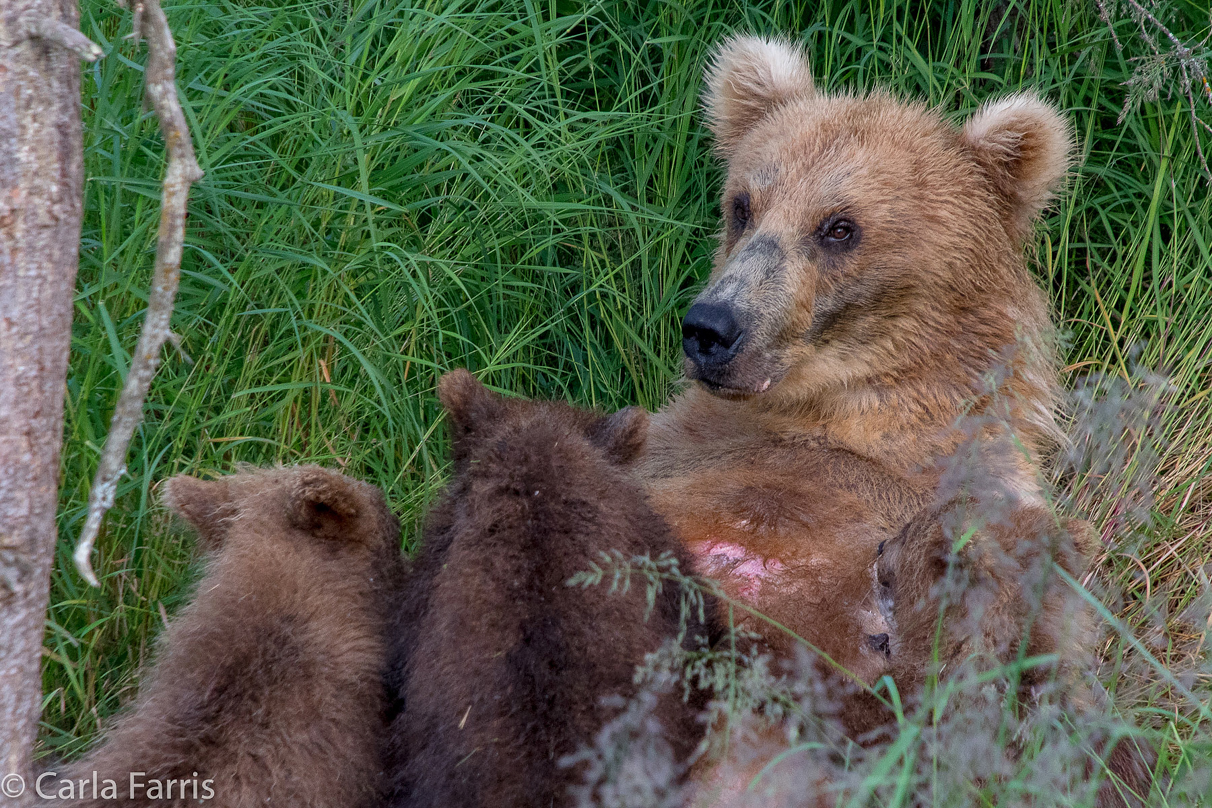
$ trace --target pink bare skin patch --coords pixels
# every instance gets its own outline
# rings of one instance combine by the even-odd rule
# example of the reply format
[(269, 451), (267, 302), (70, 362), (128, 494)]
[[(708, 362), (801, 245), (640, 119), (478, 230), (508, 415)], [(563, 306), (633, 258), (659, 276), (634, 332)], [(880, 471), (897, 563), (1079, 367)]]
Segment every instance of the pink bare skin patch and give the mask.
[(779, 559), (763, 557), (736, 543), (721, 541), (695, 543), (688, 548), (695, 558), (701, 574), (721, 580), (741, 598), (752, 599), (756, 597), (763, 583), (774, 574), (782, 571), (786, 567)]

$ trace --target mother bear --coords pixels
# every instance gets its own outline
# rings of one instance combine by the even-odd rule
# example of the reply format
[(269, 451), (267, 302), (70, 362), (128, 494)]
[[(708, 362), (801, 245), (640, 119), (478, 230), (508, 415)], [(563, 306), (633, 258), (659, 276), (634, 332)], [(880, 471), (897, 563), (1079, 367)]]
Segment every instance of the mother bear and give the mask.
[[(1059, 433), (1053, 414), (1059, 386), (1048, 302), (1029, 272), (1023, 253), (1036, 217), (1067, 170), (1073, 133), (1054, 108), (1027, 93), (991, 102), (957, 128), (932, 109), (878, 92), (869, 95), (827, 94), (817, 89), (801, 51), (783, 42), (744, 36), (724, 43), (709, 70), (706, 109), (727, 174), (721, 201), (723, 228), (711, 278), (683, 322), (686, 376), (695, 383), (654, 417), (638, 468), (658, 510), (670, 521), (704, 574), (720, 580), (726, 593), (759, 609), (866, 681), (875, 681), (900, 639), (890, 607), (869, 594), (876, 551), (925, 506), (943, 510), (964, 496), (952, 458), (964, 442), (976, 458), (975, 474), (1009, 520), (1033, 522), (1045, 502), (1038, 467)], [(998, 576), (1003, 617), (1021, 601), (1015, 561)], [(1018, 640), (1016, 620), (985, 626), (997, 652)], [(1021, 555), (1013, 529), (1000, 531), (1006, 559)], [(754, 625), (777, 650), (792, 645), (790, 636)]]

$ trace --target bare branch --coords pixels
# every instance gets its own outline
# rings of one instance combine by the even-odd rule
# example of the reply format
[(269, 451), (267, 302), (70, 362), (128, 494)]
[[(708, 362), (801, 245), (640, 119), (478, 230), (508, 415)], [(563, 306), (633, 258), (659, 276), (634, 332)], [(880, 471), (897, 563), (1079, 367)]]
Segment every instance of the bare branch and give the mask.
[(133, 12), (132, 27), (132, 31), (124, 38), (133, 40), (137, 46), (140, 40), (140, 33), (142, 30), (142, 20), (145, 6), (143, 0), (137, 0), (132, 4), (127, 2), (127, 0), (116, 0), (118, 6), (122, 8), (132, 8)]
[(47, 16), (31, 11), (20, 18), (17, 28), (19, 38), (39, 38), (59, 45), (74, 52), (84, 61), (94, 62), (105, 54), (100, 47), (74, 27), (57, 18)]
[(195, 158), (189, 131), (176, 93), (175, 76), (176, 50), (169, 24), (158, 0), (142, 0), (137, 21), (148, 47), (148, 61), (145, 73), (146, 95), (158, 119), (167, 151), (167, 162), (162, 188), (162, 204), (153, 278), (145, 320), (121, 396), (118, 401), (90, 495), (87, 519), (73, 557), (78, 571), (93, 586), (100, 585), (90, 564), (91, 552), (104, 515), (113, 504), (119, 478), (126, 472), (125, 459), (131, 438), (142, 417), (142, 410), (151, 382), (159, 366), (164, 343), (172, 338), (169, 326), (178, 284), (183, 248), (188, 197), (191, 185), (203, 176)]

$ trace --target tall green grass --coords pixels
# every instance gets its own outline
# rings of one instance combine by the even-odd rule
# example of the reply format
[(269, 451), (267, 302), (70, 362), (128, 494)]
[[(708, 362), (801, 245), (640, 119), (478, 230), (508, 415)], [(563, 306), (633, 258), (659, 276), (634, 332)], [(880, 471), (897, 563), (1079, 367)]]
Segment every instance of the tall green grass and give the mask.
[[(501, 390), (612, 408), (635, 402), (656, 409), (672, 391), (680, 361), (678, 317), (709, 269), (719, 177), (698, 109), (702, 68), (711, 45), (731, 32), (786, 33), (806, 43), (819, 84), (831, 89), (884, 87), (938, 105), (959, 118), (993, 95), (1033, 86), (1073, 114), (1083, 159), (1043, 228), (1037, 268), (1068, 334), (1067, 373), (1129, 374), (1134, 365), (1163, 369), (1174, 385), (1163, 412), (1153, 525), (1138, 542), (1117, 541), (1115, 513), (1100, 511), (1108, 542), (1101, 569), (1123, 594), (1116, 609), (1147, 630), (1153, 650), (1171, 665), (1189, 661), (1200, 636), (1175, 616), (1204, 596), (1212, 544), (1211, 463), (1212, 197), (1195, 161), (1193, 136), (1181, 96), (1161, 96), (1119, 121), (1127, 81), (1146, 49), (1128, 20), (1119, 25), (1120, 52), (1092, 3), (1063, 0), (769, 3), (570, 2), (249, 0), (174, 4), (167, 10), (179, 45), (179, 86), (205, 178), (193, 191), (180, 297), (173, 324), (190, 359), (172, 354), (155, 380), (116, 503), (97, 546), (101, 590), (88, 589), (70, 567), (70, 543), (82, 525), (88, 487), (142, 317), (154, 246), (162, 152), (155, 123), (140, 105), (143, 54), (127, 39), (130, 17), (106, 0), (84, 0), (81, 26), (109, 55), (84, 71), (85, 219), (68, 391), (59, 546), (46, 643), (43, 747), (56, 754), (76, 753), (133, 690), (135, 670), (164, 621), (190, 590), (192, 545), (155, 504), (156, 485), (170, 475), (222, 473), (238, 463), (325, 462), (383, 486), (403, 518), (407, 543), (444, 474), (444, 440), (432, 388), (440, 371), (464, 365)], [(1191, 42), (1207, 35), (1206, 10), (1191, 0), (1175, 0), (1170, 24)]]

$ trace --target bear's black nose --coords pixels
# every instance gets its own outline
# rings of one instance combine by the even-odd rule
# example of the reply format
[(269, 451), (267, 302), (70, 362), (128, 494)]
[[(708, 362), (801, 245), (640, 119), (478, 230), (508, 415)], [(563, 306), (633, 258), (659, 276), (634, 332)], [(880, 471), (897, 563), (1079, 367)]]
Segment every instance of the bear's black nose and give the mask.
[(890, 657), (891, 652), (890, 647), (890, 639), (887, 633), (872, 635), (868, 635), (868, 642), (871, 648), (875, 651), (881, 653), (886, 657)]
[(682, 323), (683, 345), (685, 355), (698, 365), (721, 365), (732, 359), (737, 352), (743, 331), (738, 324), (731, 307), (725, 304), (709, 303), (695, 303), (689, 309)]

